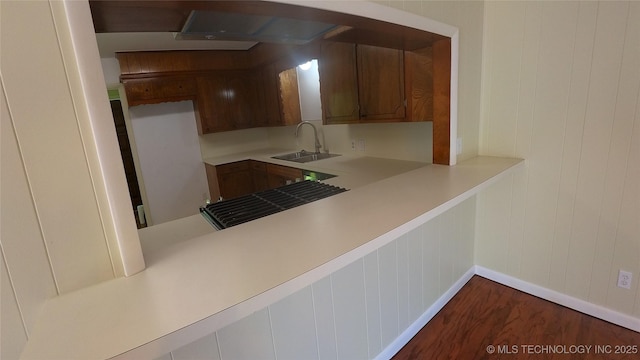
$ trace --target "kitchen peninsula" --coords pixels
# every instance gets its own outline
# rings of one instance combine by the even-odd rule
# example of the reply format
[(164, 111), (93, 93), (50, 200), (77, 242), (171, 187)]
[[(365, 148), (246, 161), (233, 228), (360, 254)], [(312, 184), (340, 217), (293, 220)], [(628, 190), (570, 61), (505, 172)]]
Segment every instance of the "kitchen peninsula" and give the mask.
[(477, 157), (452, 166), (428, 165), (360, 186), (339, 195), (218, 232), (204, 235), (158, 249), (146, 258), (148, 267), (137, 275), (113, 280), (52, 299), (45, 306), (23, 354), (24, 359), (51, 358), (154, 358), (208, 335), (287, 297), (359, 260), (468, 199), (499, 179), (507, 176), (524, 163), (520, 159), (485, 157)]
[[(287, 150), (279, 149), (262, 149), (235, 153), (230, 155), (206, 158), (203, 162), (209, 166), (217, 166), (250, 160), (264, 163), (297, 168), (320, 173), (328, 173), (336, 176), (322, 181), (325, 183), (347, 189), (355, 189), (380, 180), (429, 165), (421, 162), (352, 155), (345, 154), (328, 159), (301, 164), (293, 162), (275, 159), (273, 157), (287, 152)], [(139, 234), (145, 256), (148, 262), (149, 254), (165, 247), (169, 244), (186, 240), (216, 231), (201, 215), (197, 214), (192, 216), (140, 229)]]

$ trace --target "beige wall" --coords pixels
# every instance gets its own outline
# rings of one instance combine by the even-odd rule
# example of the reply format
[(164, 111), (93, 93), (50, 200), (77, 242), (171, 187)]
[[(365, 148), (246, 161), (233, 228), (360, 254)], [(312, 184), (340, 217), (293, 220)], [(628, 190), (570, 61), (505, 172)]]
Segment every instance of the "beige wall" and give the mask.
[[(482, 100), (481, 154), (522, 157), (527, 160), (526, 169), (478, 196), (476, 255), (477, 264), (568, 295), (640, 318), (640, 292), (638, 288), (640, 269), (640, 2), (486, 2), (485, 7), (485, 32)], [(633, 272), (632, 290), (620, 289), (615, 285), (619, 268)]]

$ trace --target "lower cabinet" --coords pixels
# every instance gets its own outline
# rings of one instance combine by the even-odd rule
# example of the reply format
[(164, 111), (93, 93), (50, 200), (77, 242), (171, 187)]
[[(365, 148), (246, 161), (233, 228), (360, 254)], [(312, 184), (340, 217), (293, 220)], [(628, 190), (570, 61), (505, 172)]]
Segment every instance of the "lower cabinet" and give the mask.
[(231, 199), (256, 192), (278, 187), (294, 182), (303, 180), (302, 170), (295, 168), (273, 164), (252, 160), (245, 160), (236, 162), (214, 166), (205, 164), (209, 185), (210, 194), (212, 201), (216, 201), (220, 198), (225, 199)]
[(254, 160), (250, 160), (250, 164), (251, 168), (253, 183), (253, 188), (254, 192), (262, 191), (269, 189), (268, 180), (268, 176), (267, 172), (266, 163)]
[(303, 177), (301, 169), (284, 166), (273, 164), (266, 164), (267, 172), (268, 184), (269, 188), (274, 188), (292, 183), (297, 181), (301, 181)]
[(216, 167), (217, 178), (220, 191), (220, 196), (224, 199), (230, 199), (245, 195), (253, 192), (253, 179), (251, 169), (249, 165), (249, 161), (241, 161), (217, 166)]

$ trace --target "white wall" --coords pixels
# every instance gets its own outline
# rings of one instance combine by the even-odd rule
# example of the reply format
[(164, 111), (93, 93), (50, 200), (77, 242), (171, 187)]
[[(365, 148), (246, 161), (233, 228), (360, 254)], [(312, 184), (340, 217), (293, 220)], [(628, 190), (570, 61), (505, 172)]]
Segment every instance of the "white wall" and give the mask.
[[(511, 276), (611, 309), (640, 318), (640, 165), (640, 2), (486, 2), (485, 7), (485, 37), (483, 79), (481, 154), (527, 158), (527, 168), (478, 196), (476, 263)], [(617, 288), (616, 283), (619, 268), (633, 272), (632, 290)]]
[(114, 57), (109, 58), (101, 58), (101, 67), (102, 67), (106, 85), (109, 87), (120, 83), (120, 69), (118, 60)]
[(185, 101), (176, 103), (167, 103), (137, 106), (129, 109), (131, 123), (147, 198), (145, 213), (150, 214), (151, 224), (158, 224), (200, 213), (199, 209), (209, 197), (208, 184), (200, 150), (195, 117), (193, 110), (193, 101)]
[(471, 198), (377, 250), (303, 289), (212, 334), (175, 350), (159, 359), (175, 360), (190, 359), (259, 359), (298, 360), (328, 359), (347, 360), (375, 358), (461, 278), (473, 265), (473, 246), (476, 200)]

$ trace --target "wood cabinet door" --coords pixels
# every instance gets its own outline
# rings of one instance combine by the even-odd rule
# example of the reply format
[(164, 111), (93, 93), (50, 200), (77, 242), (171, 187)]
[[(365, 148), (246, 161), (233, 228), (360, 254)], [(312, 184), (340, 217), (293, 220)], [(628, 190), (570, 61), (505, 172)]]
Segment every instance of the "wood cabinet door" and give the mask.
[(323, 124), (334, 124), (357, 123), (359, 119), (358, 85), (356, 61), (356, 47), (354, 44), (334, 42), (324, 42), (321, 46), (320, 57), (318, 61), (321, 99), (323, 114)]
[(266, 163), (258, 161), (252, 160), (250, 162), (252, 175), (253, 179), (253, 191), (257, 192), (269, 189), (268, 183), (268, 179), (266, 167)]
[(278, 76), (279, 80), (279, 94), (282, 113), (283, 125), (297, 125), (301, 120), (301, 112), (299, 92), (298, 82), (296, 68), (294, 67), (280, 72)]
[(267, 172), (268, 182), (269, 188), (274, 188), (289, 184), (298, 181), (302, 180), (302, 170), (295, 168), (273, 164), (266, 164)]
[(255, 117), (255, 109), (258, 104), (257, 81), (252, 72), (246, 71), (240, 71), (238, 72), (232, 72), (227, 75), (226, 84), (224, 91), (226, 98), (228, 109), (227, 114), (228, 118), (227, 121), (230, 122), (233, 129), (242, 129), (252, 127)]
[(360, 113), (361, 122), (392, 121), (404, 121), (405, 115), (404, 76), (403, 51), (366, 45), (357, 45), (357, 62), (359, 91)]
[(278, 97), (278, 90), (277, 75), (273, 63), (262, 67), (256, 72), (260, 80), (260, 85), (258, 91), (260, 110), (256, 115), (254, 120), (254, 124), (256, 127), (281, 125), (279, 98)]
[(197, 80), (198, 95), (197, 102), (198, 116), (203, 134), (215, 132), (232, 130), (233, 128), (229, 118), (226, 96), (227, 89), (225, 83), (225, 77), (221, 75), (210, 75), (198, 77)]
[(224, 199), (230, 199), (249, 194), (254, 192), (253, 185), (253, 179), (248, 159), (247, 161), (242, 161), (216, 166), (216, 169), (220, 192), (220, 196)]

